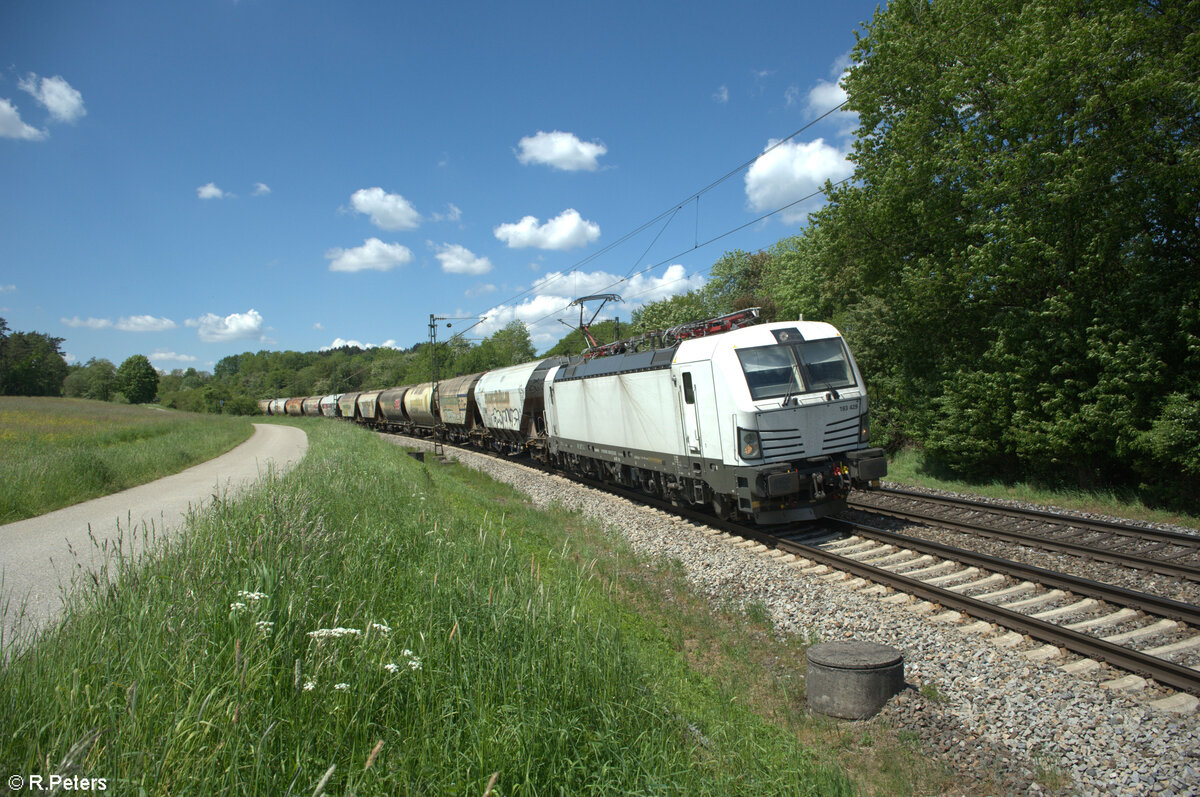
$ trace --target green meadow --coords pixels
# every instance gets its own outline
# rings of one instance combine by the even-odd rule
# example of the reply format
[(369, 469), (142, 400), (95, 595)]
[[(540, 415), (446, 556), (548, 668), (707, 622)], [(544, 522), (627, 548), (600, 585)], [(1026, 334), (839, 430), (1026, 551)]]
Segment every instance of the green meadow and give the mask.
[(158, 479), (215, 457), (247, 439), (253, 430), (249, 419), (175, 412), (144, 406), (122, 405), (91, 400), (36, 397), (0, 397), (0, 524), (20, 520)]
[(691, 593), (676, 563), (640, 560), (617, 535), (573, 512), (535, 510), (519, 492), (459, 466), (417, 462), (383, 439), (345, 424), (299, 418), (311, 442), (304, 462), (238, 502), (215, 503), (137, 564), (110, 550), (104, 574), (81, 578), (61, 624), (0, 668), (0, 764), (9, 772), (105, 777), (110, 791), (123, 794), (423, 794), (504, 795), (613, 794), (808, 795), (929, 793), (950, 785), (901, 732), (879, 723), (847, 725), (807, 714), (803, 686), (804, 640), (779, 640), (761, 617), (721, 611)]

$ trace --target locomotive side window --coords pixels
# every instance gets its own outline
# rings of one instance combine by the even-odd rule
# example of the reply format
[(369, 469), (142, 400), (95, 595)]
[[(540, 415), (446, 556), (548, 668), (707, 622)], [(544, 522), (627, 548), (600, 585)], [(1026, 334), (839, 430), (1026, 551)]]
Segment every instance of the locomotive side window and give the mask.
[(691, 405), (695, 404), (695, 398), (691, 372), (685, 372), (683, 375), (683, 383), (684, 399), (686, 404)]

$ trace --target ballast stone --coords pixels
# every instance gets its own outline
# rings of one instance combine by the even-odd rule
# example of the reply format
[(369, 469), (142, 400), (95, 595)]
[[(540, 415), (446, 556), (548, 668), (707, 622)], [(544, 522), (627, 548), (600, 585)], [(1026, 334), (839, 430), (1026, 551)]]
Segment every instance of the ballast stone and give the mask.
[(810, 647), (807, 652), (806, 690), (810, 708), (816, 712), (846, 719), (866, 719), (874, 715), (904, 686), (903, 657), (895, 648), (877, 643), (850, 641), (823, 643)]

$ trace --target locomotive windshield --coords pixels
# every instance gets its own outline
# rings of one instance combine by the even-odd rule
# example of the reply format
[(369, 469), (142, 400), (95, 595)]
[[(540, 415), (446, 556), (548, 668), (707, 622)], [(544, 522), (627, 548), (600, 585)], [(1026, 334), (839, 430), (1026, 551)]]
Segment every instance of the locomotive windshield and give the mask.
[(738, 354), (753, 400), (761, 400), (822, 390), (838, 389), (855, 386), (854, 375), (849, 363), (841, 338), (815, 340), (738, 350)]

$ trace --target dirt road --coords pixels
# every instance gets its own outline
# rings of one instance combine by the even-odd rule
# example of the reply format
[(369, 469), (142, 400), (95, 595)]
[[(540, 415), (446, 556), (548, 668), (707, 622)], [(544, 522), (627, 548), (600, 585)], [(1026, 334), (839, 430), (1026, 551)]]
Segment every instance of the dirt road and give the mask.
[[(291, 468), (306, 454), (307, 435), (295, 427), (256, 423), (250, 439), (221, 456), (174, 475), (115, 494), (0, 527), (0, 611), (7, 607), (3, 618), (5, 647), (12, 641), (17, 614), (23, 609), (27, 618), (21, 623), (40, 628), (57, 619), (62, 607), (62, 585), (69, 584), (72, 570), (81, 564), (85, 569), (99, 565), (99, 555), (88, 534), (115, 547), (118, 534), (123, 534), (127, 551), (134, 536), (134, 552), (140, 552), (143, 523), (160, 532), (177, 530), (190, 507), (200, 507), (217, 495), (233, 496), (253, 485), (271, 466), (280, 472)], [(136, 535), (130, 535), (130, 529), (140, 529)]]

